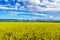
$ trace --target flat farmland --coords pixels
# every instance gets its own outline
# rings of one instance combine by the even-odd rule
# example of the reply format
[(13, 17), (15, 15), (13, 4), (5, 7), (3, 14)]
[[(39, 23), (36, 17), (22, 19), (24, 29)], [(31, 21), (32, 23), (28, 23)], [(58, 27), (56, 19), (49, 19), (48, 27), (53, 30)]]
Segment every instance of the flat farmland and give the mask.
[(46, 22), (0, 22), (0, 40), (60, 40), (60, 23)]

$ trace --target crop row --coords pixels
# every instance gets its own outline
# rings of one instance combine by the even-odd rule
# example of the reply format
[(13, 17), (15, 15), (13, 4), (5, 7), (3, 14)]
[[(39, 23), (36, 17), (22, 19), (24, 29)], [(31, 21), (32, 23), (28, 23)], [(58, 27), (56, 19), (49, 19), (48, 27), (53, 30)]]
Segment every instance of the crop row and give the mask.
[(52, 33), (54, 32), (50, 33), (48, 32), (46, 33), (42, 32), (34, 33), (36, 32), (29, 33), (29, 32), (19, 35), (20, 34), (15, 35), (14, 33), (10, 32), (6, 33), (3, 33), (3, 35), (0, 35), (0, 40), (60, 40), (60, 33), (58, 32)]

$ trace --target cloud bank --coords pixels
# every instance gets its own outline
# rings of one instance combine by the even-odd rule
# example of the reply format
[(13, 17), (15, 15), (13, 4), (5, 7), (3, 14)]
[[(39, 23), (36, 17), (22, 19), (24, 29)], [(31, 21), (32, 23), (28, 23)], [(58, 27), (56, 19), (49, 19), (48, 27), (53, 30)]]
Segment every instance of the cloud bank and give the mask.
[[(6, 13), (7, 12), (7, 15), (11, 17), (15, 16), (18, 17), (19, 20), (20, 18), (23, 19), (29, 19), (30, 17), (30, 21), (32, 19), (50, 19), (57, 20), (57, 19), (60, 20), (59, 18), (60, 18), (60, 16), (58, 17), (56, 16), (58, 15), (54, 15), (58, 13), (60, 13), (60, 0), (0, 0), (0, 10), (2, 10)], [(17, 16), (20, 15), (20, 17)], [(60, 14), (58, 14), (59, 16)], [(8, 10), (9, 11), (7, 11), (7, 10)]]
[[(3, 4), (4, 7), (7, 7), (6, 9), (10, 9), (11, 11), (13, 8), (14, 10), (26, 10), (26, 11), (40, 12), (40, 11), (60, 11), (60, 0), (11, 0), (9, 1), (9, 0), (5, 0), (3, 1), (1, 0), (0, 5), (2, 5)], [(5, 4), (1, 2), (5, 2)], [(1, 9), (2, 7), (0, 6)], [(5, 9), (3, 8), (3, 9)], [(12, 4), (11, 4), (12, 3)], [(8, 7), (7, 6), (8, 6)], [(10, 7), (10, 8), (9, 8)]]

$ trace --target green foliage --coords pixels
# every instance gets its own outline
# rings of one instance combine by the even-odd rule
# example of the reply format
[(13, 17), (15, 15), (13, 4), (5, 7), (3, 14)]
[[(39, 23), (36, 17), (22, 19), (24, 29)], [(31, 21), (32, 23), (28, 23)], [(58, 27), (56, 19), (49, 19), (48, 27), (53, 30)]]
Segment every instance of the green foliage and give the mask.
[(0, 22), (53, 22), (60, 23), (60, 20), (26, 20), (22, 19), (24, 20), (16, 19), (0, 19)]

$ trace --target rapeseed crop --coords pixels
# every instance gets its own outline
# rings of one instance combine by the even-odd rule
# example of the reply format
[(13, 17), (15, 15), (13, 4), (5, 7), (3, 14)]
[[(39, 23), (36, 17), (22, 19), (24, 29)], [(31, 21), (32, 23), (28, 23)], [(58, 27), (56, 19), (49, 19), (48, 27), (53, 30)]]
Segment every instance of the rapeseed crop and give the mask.
[(60, 40), (60, 23), (54, 23), (50, 22), (52, 23), (48, 22), (49, 23), (45, 22), (0, 22), (0, 40)]

